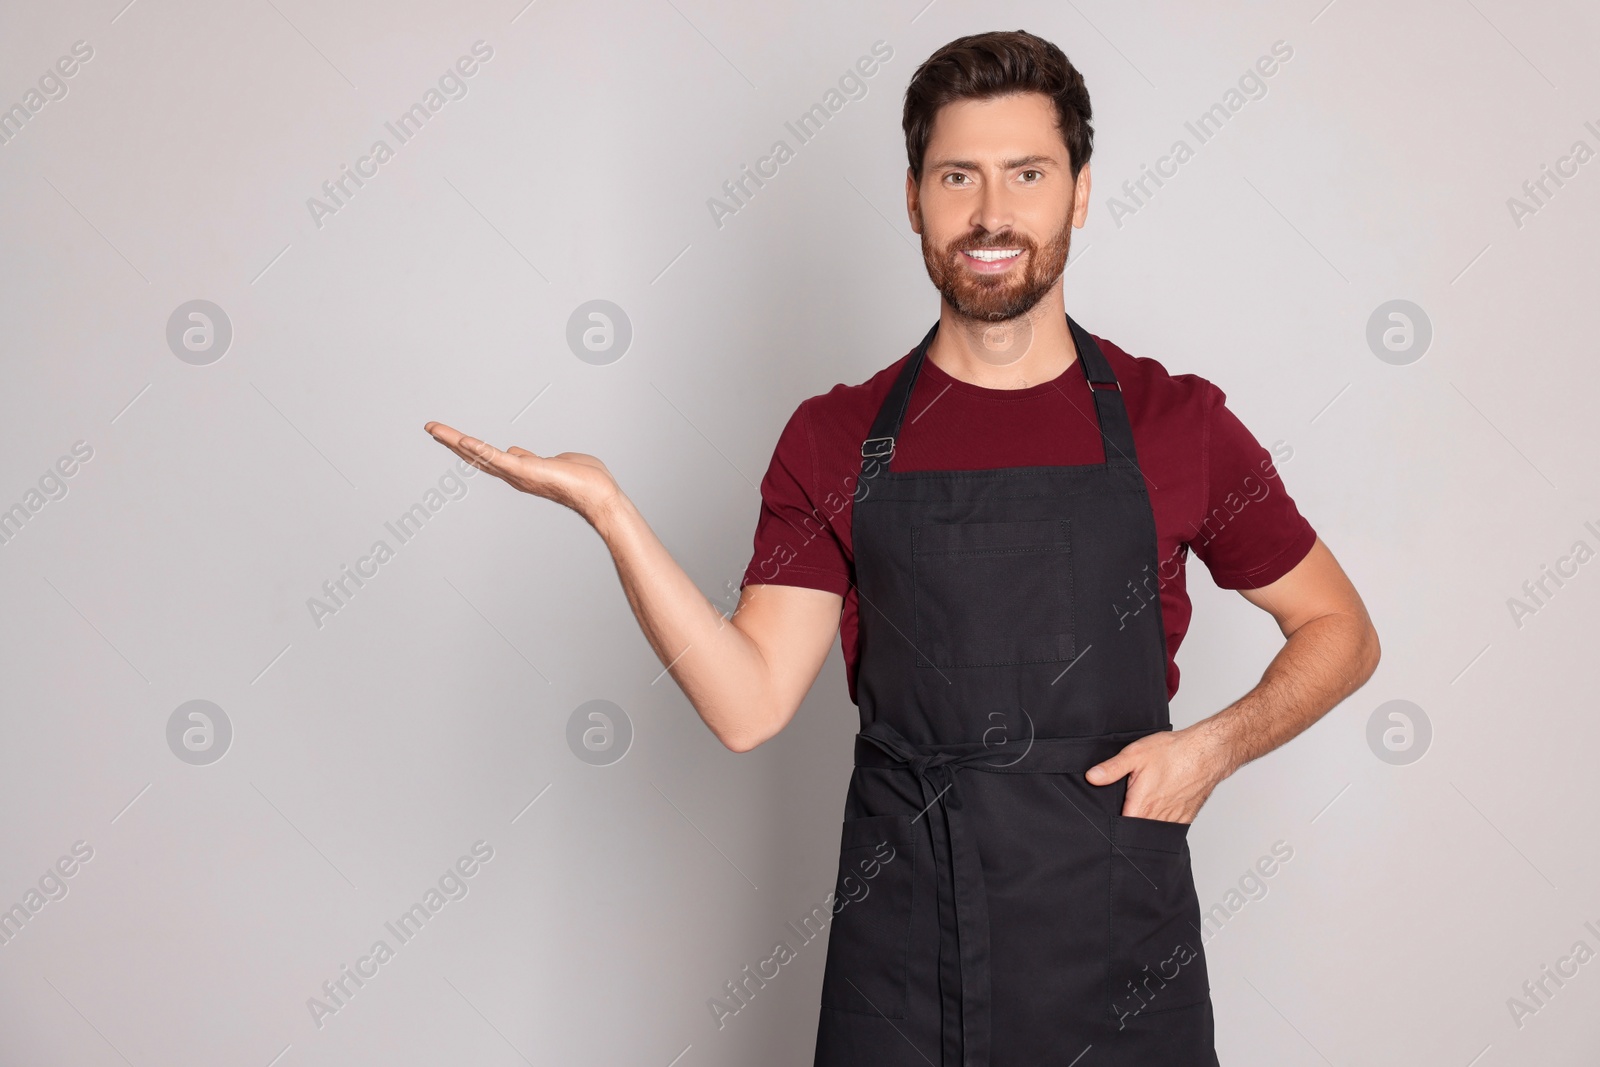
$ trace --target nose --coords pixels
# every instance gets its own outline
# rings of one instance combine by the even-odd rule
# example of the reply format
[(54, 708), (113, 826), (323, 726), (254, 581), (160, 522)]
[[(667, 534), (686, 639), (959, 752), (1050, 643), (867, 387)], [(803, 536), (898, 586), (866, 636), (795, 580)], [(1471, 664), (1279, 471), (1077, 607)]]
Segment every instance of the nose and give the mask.
[(992, 179), (986, 183), (981, 193), (973, 223), (990, 235), (1010, 231), (1013, 213), (1009, 194), (1005, 186), (1003, 176), (996, 176), (998, 180)]

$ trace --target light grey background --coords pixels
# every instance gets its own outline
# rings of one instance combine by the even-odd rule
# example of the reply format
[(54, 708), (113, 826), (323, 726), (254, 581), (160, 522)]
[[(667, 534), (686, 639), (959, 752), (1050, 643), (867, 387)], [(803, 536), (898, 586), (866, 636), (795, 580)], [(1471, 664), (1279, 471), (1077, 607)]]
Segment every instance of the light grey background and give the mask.
[[(1095, 107), (1094, 204), (1065, 279), (1073, 316), (1132, 352), (1214, 380), (1259, 439), (1292, 444), (1284, 483), (1364, 593), (1385, 645), (1376, 678), (1306, 735), (1223, 783), (1191, 832), (1202, 906), (1253, 890), (1207, 945), (1224, 1064), (1585, 1064), (1600, 1046), (1600, 961), (1586, 963), (1531, 1015), (1507, 1004), (1581, 941), (1600, 951), (1593, 682), (1600, 561), (1588, 562), (1519, 624), (1507, 602), (1581, 540), (1600, 549), (1593, 324), (1600, 161), (1589, 161), (1520, 226), (1507, 202), (1581, 140), (1600, 150), (1600, 14), (1579, 0), (1285, 3), (738, 4), (703, 0), (431, 4), (113, 0), (0, 8), (0, 107), (18, 103), (78, 40), (94, 54), (0, 151), (0, 508), (21, 503), (77, 441), (93, 453), (0, 549), (0, 907), (22, 902), (77, 841), (94, 853), (0, 950), (0, 1063), (11, 1064), (809, 1064), (825, 946), (817, 940), (720, 1030), (706, 1004), (831, 889), (854, 722), (837, 649), (790, 729), (750, 755), (731, 755), (705, 730), (639, 635), (602, 543), (579, 517), (476, 475), (403, 546), (384, 528), (447, 478), (452, 458), (420, 429), (436, 418), (505, 446), (600, 455), (704, 592), (727, 609), (749, 555), (760, 479), (783, 421), (803, 398), (868, 376), (915, 345), (938, 311), (903, 209), (902, 91), (917, 64), (953, 36), (1022, 26), (1057, 42), (1085, 73)], [(1211, 714), (1251, 686), (1281, 640), (1270, 620), (1195, 568), (1176, 724)], [(1280, 40), (1294, 55), (1145, 205), (1116, 223), (1108, 202)], [(481, 39), (494, 56), (320, 228), (306, 205)], [(319, 1027), (309, 1005), (478, 843), (494, 850), (453, 899)], [(1420, 305), (1434, 333), (1422, 359), (1395, 366), (1367, 347), (1368, 316), (1396, 298)], [(222, 307), (234, 336), (222, 359), (197, 367), (167, 347), (167, 319), (191, 299)], [(568, 316), (588, 300), (614, 301), (633, 328), (624, 357), (598, 366), (567, 348)], [(1413, 701), (1433, 725), (1425, 757), (1397, 766), (1368, 747), (1368, 719), (1387, 700)], [(168, 748), (168, 719), (188, 700), (214, 701), (233, 729), (223, 758), (197, 766)], [(599, 766), (568, 747), (569, 716), (593, 699), (621, 707), (633, 729), (625, 758)], [(894, 54), (809, 144), (784, 130), (880, 40)], [(783, 138), (796, 154), (738, 213), (716, 224), (706, 202)], [(306, 602), (382, 538), (395, 556), (319, 627)], [(1248, 871), (1280, 841), (1294, 857), (1257, 884)]]

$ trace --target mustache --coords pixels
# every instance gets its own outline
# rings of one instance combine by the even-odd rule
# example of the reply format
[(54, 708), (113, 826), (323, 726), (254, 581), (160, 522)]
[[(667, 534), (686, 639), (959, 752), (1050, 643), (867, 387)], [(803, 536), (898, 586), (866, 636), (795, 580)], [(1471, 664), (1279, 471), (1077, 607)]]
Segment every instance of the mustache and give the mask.
[(952, 251), (972, 251), (1016, 248), (1030, 251), (1035, 247), (1033, 242), (1015, 235), (1007, 234), (985, 240), (977, 238), (970, 238), (963, 241), (953, 242), (951, 246)]

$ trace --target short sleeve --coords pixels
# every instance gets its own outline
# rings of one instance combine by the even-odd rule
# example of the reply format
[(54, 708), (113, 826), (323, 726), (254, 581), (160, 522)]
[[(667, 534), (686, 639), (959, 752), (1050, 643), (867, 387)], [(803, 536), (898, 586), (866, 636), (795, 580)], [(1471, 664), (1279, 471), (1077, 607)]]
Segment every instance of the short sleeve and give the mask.
[[(1217, 586), (1229, 589), (1257, 588), (1275, 582), (1302, 561), (1315, 543), (1317, 534), (1295, 505), (1274, 463), (1274, 458), (1225, 404), (1225, 394), (1214, 386), (1207, 413), (1202, 450), (1206, 484), (1204, 517), (1188, 544), (1205, 564)], [(1282, 443), (1273, 449), (1280, 460), (1292, 457), (1292, 447)]]
[(795, 410), (781, 433), (760, 487), (761, 503), (754, 536), (753, 554), (740, 584), (784, 584), (825, 590), (845, 596), (851, 586), (847, 554), (833, 523), (835, 514), (815, 499), (815, 442), (807, 401)]

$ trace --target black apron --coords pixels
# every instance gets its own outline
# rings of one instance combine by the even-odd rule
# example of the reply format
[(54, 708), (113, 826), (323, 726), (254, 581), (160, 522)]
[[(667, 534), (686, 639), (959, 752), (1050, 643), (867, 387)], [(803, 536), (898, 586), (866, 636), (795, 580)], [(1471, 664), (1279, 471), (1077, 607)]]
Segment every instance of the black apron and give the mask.
[(1131, 611), (1129, 590), (1158, 571), (1157, 533), (1119, 384), (1095, 341), (1068, 315), (1078, 359), (1095, 399), (1105, 463), (963, 471), (893, 471), (889, 461), (936, 323), (906, 362), (864, 441), (852, 523), (860, 631), (857, 696), (862, 723), (847, 800), (815, 1058), (816, 1067), (1216, 1067), (1211, 1003), (1185, 824), (1121, 816), (1127, 779), (1100, 788), (1088, 784), (1083, 773), (1140, 736), (1171, 728), (1166, 691), (1167, 651), (1159, 601)]

